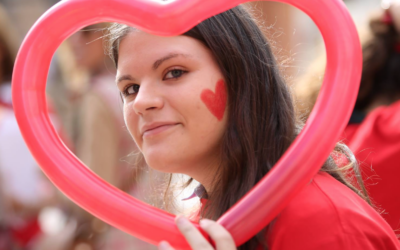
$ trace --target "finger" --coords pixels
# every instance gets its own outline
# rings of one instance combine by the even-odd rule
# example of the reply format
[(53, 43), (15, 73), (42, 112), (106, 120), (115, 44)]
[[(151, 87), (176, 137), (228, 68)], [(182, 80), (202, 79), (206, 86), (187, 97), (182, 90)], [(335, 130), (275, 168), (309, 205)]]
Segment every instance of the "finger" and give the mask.
[(184, 236), (189, 244), (193, 250), (212, 250), (214, 249), (210, 244), (204, 237), (200, 232), (188, 219), (183, 216), (177, 216), (175, 220), (177, 226), (180, 231)]
[(231, 235), (223, 226), (216, 222), (211, 220), (205, 219), (204, 219), (200, 221), (200, 225), (203, 230), (207, 233), (208, 233), (211, 238), (215, 243), (216, 247), (217, 250), (235, 250), (237, 249), (234, 241)]
[(165, 241), (161, 241), (158, 246), (158, 249), (161, 250), (175, 250), (169, 243)]

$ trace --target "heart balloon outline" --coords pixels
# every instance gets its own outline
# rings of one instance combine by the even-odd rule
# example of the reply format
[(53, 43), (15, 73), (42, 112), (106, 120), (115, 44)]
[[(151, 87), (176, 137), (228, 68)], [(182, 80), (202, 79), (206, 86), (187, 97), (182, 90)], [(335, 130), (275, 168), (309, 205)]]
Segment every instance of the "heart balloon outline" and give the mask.
[[(112, 225), (135, 236), (154, 244), (166, 239), (177, 249), (187, 249), (188, 245), (175, 226), (172, 215), (136, 200), (102, 180), (82, 164), (65, 146), (58, 136), (49, 119), (46, 108), (45, 89), (48, 70), (52, 56), (61, 43), (79, 29), (92, 24), (102, 22), (118, 22), (127, 24), (157, 35), (177, 35), (185, 32), (203, 20), (247, 1), (245, 0), (176, 0), (172, 1), (116, 0), (66, 0), (58, 3), (49, 10), (35, 23), (22, 44), (15, 65), (12, 84), (14, 109), (22, 134), (30, 150), (49, 179), (71, 199), (91, 213)], [(278, 0), (296, 7), (310, 16), (321, 31), (327, 50), (327, 69), (320, 95), (307, 123), (301, 133), (271, 171), (244, 197), (218, 220), (232, 235), (237, 245), (242, 244), (268, 224), (317, 172), (329, 154), (348, 121), (355, 102), (361, 75), (361, 49), (354, 23), (341, 0)], [(81, 190), (82, 182), (86, 188)]]

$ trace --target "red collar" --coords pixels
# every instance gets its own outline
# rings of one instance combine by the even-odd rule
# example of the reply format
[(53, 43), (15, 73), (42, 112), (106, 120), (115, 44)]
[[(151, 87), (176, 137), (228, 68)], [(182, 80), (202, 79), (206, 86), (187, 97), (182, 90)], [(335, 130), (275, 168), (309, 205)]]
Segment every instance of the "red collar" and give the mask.
[(12, 111), (13, 107), (12, 103), (7, 103), (3, 101), (0, 99), (0, 107), (3, 107), (7, 109), (11, 109)]
[(400, 53), (400, 42), (399, 42), (395, 44), (395, 51), (399, 53)]

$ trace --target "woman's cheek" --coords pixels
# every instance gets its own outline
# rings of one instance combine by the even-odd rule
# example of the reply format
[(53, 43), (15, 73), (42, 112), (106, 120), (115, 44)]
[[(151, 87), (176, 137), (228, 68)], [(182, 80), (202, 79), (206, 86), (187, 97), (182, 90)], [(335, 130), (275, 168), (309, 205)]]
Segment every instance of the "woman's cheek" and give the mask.
[(215, 85), (215, 90), (205, 89), (202, 90), (200, 97), (202, 101), (210, 112), (219, 120), (217, 121), (222, 121), (224, 117), (226, 106), (227, 101), (227, 97), (224, 80), (220, 79)]
[(124, 105), (124, 121), (127, 128), (130, 134), (134, 140), (136, 144), (139, 148), (141, 151), (141, 144), (142, 144), (140, 139), (141, 139), (138, 126), (139, 126), (138, 123), (139, 121), (138, 116), (134, 111), (130, 104), (126, 104), (128, 105)]

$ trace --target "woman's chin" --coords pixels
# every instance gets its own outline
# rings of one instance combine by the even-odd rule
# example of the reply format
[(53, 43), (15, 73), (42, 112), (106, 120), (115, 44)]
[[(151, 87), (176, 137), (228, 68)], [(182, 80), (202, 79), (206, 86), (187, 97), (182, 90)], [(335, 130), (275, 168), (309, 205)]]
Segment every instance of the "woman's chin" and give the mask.
[(162, 157), (162, 155), (157, 155), (156, 157), (146, 156), (145, 157), (146, 162), (149, 167), (155, 170), (166, 173), (180, 173), (180, 171), (179, 171), (182, 167), (182, 163), (177, 163), (177, 159), (171, 159), (171, 158), (170, 154), (169, 156)]

